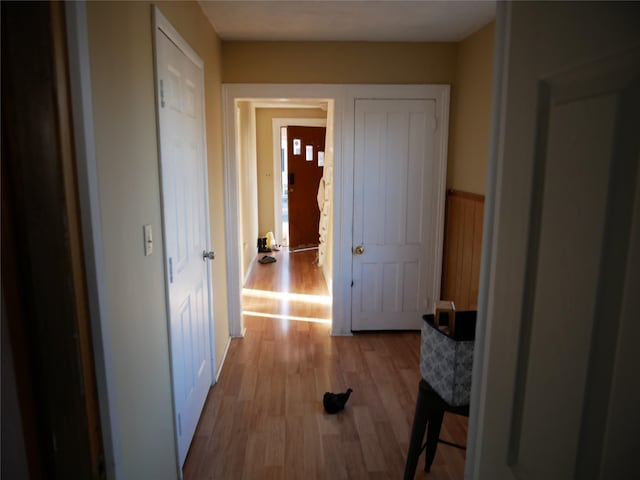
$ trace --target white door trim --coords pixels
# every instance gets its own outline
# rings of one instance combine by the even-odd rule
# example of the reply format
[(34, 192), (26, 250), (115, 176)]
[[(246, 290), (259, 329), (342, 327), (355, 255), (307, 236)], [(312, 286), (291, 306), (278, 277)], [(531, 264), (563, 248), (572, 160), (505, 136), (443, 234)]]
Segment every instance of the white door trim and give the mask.
[[(158, 7), (154, 5), (152, 9), (154, 32), (159, 29), (195, 64), (201, 69), (204, 69), (204, 62), (199, 56), (182, 37), (166, 18)], [(154, 36), (154, 42), (155, 40), (155, 34)]]
[(70, 96), (72, 111), (78, 187), (88, 300), (90, 314), (100, 418), (107, 480), (123, 479), (120, 434), (117, 411), (115, 373), (113, 365), (112, 338), (108, 313), (103, 238), (101, 225), (93, 115), (86, 2), (66, 2), (65, 9), (67, 32), (67, 48), (71, 89)]
[(282, 217), (281, 198), (279, 194), (282, 182), (280, 135), (280, 128), (293, 125), (298, 126), (315, 126), (326, 127), (326, 119), (318, 118), (272, 118), (273, 137), (274, 185), (274, 234), (277, 242), (281, 241), (282, 237)]
[(449, 97), (450, 87), (446, 85), (337, 85), (299, 84), (223, 84), (223, 111), (226, 219), (225, 224), (227, 248), (229, 253), (227, 266), (229, 322), (230, 335), (236, 337), (243, 336), (241, 308), (240, 250), (239, 199), (239, 171), (236, 159), (235, 105), (238, 100), (272, 101), (285, 98), (294, 99), (334, 100), (335, 112), (333, 226), (333, 282), (332, 335), (351, 335), (351, 283), (352, 273), (351, 256), (353, 201), (353, 163), (354, 105), (357, 98), (385, 98), (390, 99), (431, 98), (436, 100), (438, 186), (435, 192), (436, 218), (433, 273), (435, 281), (433, 299), (439, 298), (445, 199), (447, 146), (449, 115)]
[(498, 2), (496, 9), (496, 22), (494, 42), (494, 54), (490, 136), (485, 195), (483, 231), (476, 332), (474, 347), (474, 351), (467, 451), (465, 466), (465, 479), (479, 478), (479, 470), (481, 451), (481, 440), (485, 427), (478, 413), (485, 410), (486, 390), (486, 368), (489, 350), (486, 339), (490, 327), (487, 315), (491, 280), (492, 265), (496, 250), (495, 239), (496, 205), (500, 202), (497, 188), (498, 178), (502, 156), (500, 146), (504, 144), (504, 125), (501, 121), (504, 117), (505, 99), (507, 92), (507, 82), (508, 62), (505, 54), (509, 45), (508, 25), (510, 21), (511, 4), (507, 2)]

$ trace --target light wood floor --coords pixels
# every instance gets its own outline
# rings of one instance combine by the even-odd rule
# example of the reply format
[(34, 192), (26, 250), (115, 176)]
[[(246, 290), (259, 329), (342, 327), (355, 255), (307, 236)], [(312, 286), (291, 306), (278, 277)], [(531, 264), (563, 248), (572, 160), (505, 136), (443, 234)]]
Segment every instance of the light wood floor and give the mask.
[[(244, 317), (246, 338), (232, 340), (219, 381), (210, 392), (184, 468), (184, 479), (400, 479), (403, 475), (419, 380), (419, 333), (370, 333), (344, 337), (330, 337), (330, 323), (321, 322), (330, 318), (330, 306), (321, 272), (313, 263), (315, 251), (291, 253), (285, 251), (272, 254), (279, 260), (275, 264), (256, 265), (243, 296), (243, 310), (255, 313)], [(463, 478), (464, 451), (440, 444), (430, 474), (423, 472), (423, 455), (415, 478), (438, 480), (454, 480)], [(462, 444), (466, 444), (467, 418), (446, 414), (440, 438)], [(354, 390), (345, 410), (336, 415), (326, 415), (321, 404), (324, 391), (345, 391), (349, 386)]]

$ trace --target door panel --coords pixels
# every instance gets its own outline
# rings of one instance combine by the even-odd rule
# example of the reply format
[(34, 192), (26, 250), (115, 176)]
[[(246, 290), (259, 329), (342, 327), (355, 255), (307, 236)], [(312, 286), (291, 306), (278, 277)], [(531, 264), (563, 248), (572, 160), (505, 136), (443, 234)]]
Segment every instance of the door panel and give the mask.
[[(626, 365), (617, 363), (623, 347), (630, 344), (619, 333), (634, 328), (638, 317), (622, 313), (637, 299), (638, 283), (630, 284), (631, 259), (637, 258), (639, 244), (630, 240), (640, 227), (638, 165), (640, 110), (640, 65), (639, 32), (630, 7), (624, 5), (517, 3), (500, 6), (499, 22), (508, 34), (505, 78), (509, 80), (500, 119), (504, 131), (492, 150), (500, 153), (496, 161), (495, 233), (489, 244), (491, 259), (482, 260), (490, 269), (481, 276), (488, 284), (480, 301), (480, 326), (487, 322), (483, 372), (478, 372), (478, 356), (474, 365), (474, 397), (478, 411), (471, 428), (472, 451), (467, 473), (470, 478), (540, 479), (593, 478), (630, 478), (636, 474), (637, 443), (635, 427), (611, 436), (611, 429), (624, 423), (638, 424), (639, 384), (613, 377), (618, 367), (630, 377), (640, 360), (637, 351)], [(615, 452), (615, 462), (608, 459), (606, 452)]]
[(435, 100), (356, 100), (356, 118), (354, 182), (354, 213), (353, 246), (363, 246), (364, 252), (353, 256), (352, 330), (397, 329), (419, 329), (421, 324), (421, 316), (427, 307), (429, 287), (427, 272), (428, 233), (431, 205), (429, 183), (432, 179), (434, 156), (434, 136)]
[(202, 251), (208, 250), (207, 185), (206, 159), (204, 146), (202, 69), (196, 65), (160, 31), (157, 35), (158, 79), (160, 84), (159, 111), (164, 230), (168, 277), (170, 342), (179, 462), (183, 464), (212, 381), (210, 332), (211, 324), (211, 293), (209, 287), (209, 264), (203, 260)]
[[(287, 131), (288, 152), (287, 157), (289, 178), (288, 193), (289, 237), (289, 246), (291, 250), (308, 247), (315, 247), (319, 245), (319, 228), (320, 212), (317, 202), (318, 187), (323, 174), (323, 167), (318, 166), (318, 152), (324, 152), (326, 128), (321, 127), (288, 126)], [(306, 146), (310, 146), (314, 149), (311, 162), (306, 160)], [(296, 155), (293, 146), (294, 140), (301, 140), (300, 153)]]
[[(615, 99), (609, 95), (551, 106), (548, 115), (549, 128), (546, 158), (541, 158), (545, 171), (544, 178), (534, 188), (543, 191), (540, 217), (541, 229), (533, 234), (539, 237), (537, 257), (532, 257), (529, 265), (532, 289), (527, 302), (531, 304), (531, 317), (527, 319), (525, 344), (519, 358), (523, 372), (516, 384), (516, 395), (521, 399), (513, 414), (520, 431), (512, 434), (520, 444), (517, 452), (518, 468), (560, 478), (572, 478), (574, 469), (573, 462), (564, 461), (565, 457), (576, 458), (587, 367), (598, 282), (609, 177), (608, 151), (612, 148), (612, 129), (615, 111)], [(572, 346), (569, 356), (565, 342), (549, 342), (550, 337), (564, 338)], [(552, 422), (547, 422), (559, 410), (565, 413)], [(540, 456), (550, 460), (546, 467), (540, 466)], [(563, 391), (563, 396), (549, 396), (550, 391)], [(589, 112), (600, 111), (596, 117)]]

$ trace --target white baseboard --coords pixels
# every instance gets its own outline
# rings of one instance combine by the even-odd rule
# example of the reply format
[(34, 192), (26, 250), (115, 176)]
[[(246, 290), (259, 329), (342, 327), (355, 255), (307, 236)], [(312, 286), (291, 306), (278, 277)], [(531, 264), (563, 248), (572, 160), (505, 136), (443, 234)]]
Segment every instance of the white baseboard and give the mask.
[(328, 291), (332, 296), (332, 280), (331, 275), (330, 275), (326, 272), (326, 268), (324, 264), (322, 265), (321, 266), (321, 270), (325, 283), (327, 287)]
[(330, 332), (330, 336), (339, 337), (349, 337), (353, 336), (353, 333), (351, 332)]
[(229, 348), (230, 347), (231, 337), (228, 337), (225, 347), (222, 359), (216, 373), (216, 376), (214, 380), (216, 384), (220, 376), (221, 372), (225, 361), (226, 359)]
[(257, 262), (256, 261), (258, 257), (258, 253), (256, 253), (254, 257), (252, 259), (250, 263), (250, 265), (245, 276), (243, 280), (243, 287), (245, 286)]

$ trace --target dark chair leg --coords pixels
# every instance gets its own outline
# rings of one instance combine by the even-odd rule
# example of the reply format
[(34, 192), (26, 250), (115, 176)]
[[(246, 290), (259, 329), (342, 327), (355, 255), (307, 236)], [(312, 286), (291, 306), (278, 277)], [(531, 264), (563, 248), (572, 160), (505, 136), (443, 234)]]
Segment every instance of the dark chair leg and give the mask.
[(404, 480), (413, 480), (422, 446), (422, 441), (424, 437), (428, 419), (428, 412), (426, 406), (426, 392), (420, 385), (416, 405), (416, 409), (412, 429), (409, 449), (407, 457), (404, 475)]
[(444, 415), (444, 410), (439, 408), (434, 408), (430, 405), (427, 409), (428, 421), (428, 426), (425, 459), (425, 472), (429, 472), (435, 456)]

